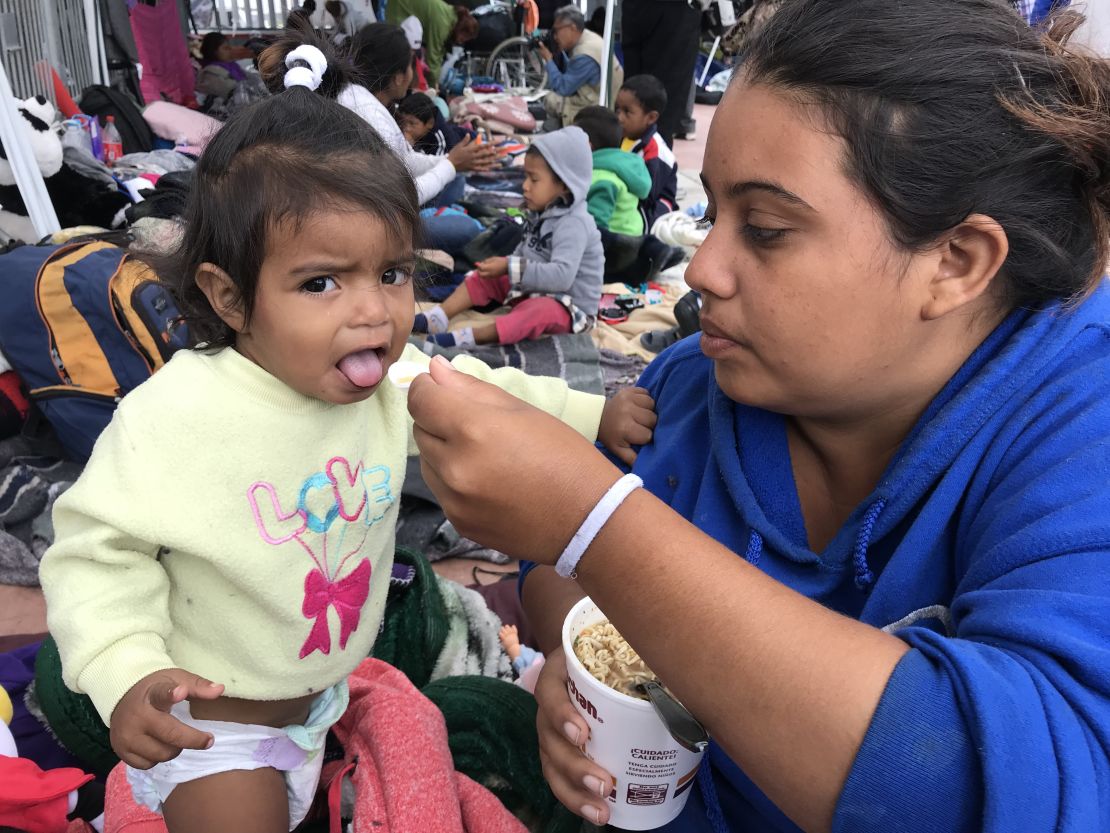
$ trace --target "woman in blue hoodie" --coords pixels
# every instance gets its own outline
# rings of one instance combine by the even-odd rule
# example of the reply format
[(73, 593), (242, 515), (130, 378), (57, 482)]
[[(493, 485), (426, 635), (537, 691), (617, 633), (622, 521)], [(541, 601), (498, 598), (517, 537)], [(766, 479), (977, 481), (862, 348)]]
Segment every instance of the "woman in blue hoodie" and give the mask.
[(564, 662), (554, 639), (570, 602), (587, 593), (715, 738), (692, 796), (672, 831), (1095, 833), (1110, 830), (1110, 294), (1102, 279), (1110, 247), (1110, 65), (1064, 45), (1076, 17), (1060, 16), (1045, 35), (1030, 29), (1002, 0), (854, 0), (850, 11), (823, 0), (789, 0), (755, 39), (713, 122), (703, 163), (712, 229), (685, 276), (703, 296), (703, 333), (660, 355), (641, 380), (657, 404), (658, 424), (631, 468), (647, 488), (635, 489), (609, 461), (532, 409), (434, 362), (431, 378), (416, 380), (409, 399), (425, 474), (461, 534), (560, 569), (536, 567), (523, 580), (523, 601), (549, 660), (538, 686), (540, 753), (547, 779), (562, 803), (594, 822), (606, 821), (611, 776), (580, 754), (587, 727), (566, 698)]

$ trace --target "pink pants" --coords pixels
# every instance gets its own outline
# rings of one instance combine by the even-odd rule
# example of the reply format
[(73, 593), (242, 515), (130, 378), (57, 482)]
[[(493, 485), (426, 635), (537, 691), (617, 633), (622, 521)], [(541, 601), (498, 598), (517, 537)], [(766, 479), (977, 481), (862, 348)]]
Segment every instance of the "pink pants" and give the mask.
[[(572, 325), (570, 313), (564, 305), (549, 297), (529, 297), (512, 302), (512, 311), (496, 318), (495, 323), (499, 344), (514, 344), (524, 340), (535, 340), (546, 334), (569, 334)], [(465, 278), (465, 284), (474, 306), (482, 306), (495, 302), (503, 302), (511, 288), (510, 280), (507, 274), (495, 279), (483, 279), (473, 272)]]

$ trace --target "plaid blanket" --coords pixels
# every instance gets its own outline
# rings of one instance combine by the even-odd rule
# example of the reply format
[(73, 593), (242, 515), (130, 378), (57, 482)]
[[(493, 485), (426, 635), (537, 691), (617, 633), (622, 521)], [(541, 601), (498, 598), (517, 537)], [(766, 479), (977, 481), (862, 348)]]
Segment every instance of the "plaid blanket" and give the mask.
[(557, 377), (563, 379), (573, 389), (588, 393), (599, 394), (604, 393), (604, 382), (600, 365), (600, 356), (589, 332), (550, 336), (534, 341), (526, 341), (513, 345), (480, 345), (472, 347), (441, 347), (425, 341), (422, 335), (409, 340), (429, 355), (443, 355), (449, 359), (461, 354), (474, 356), (492, 367), (515, 367), (531, 375)]

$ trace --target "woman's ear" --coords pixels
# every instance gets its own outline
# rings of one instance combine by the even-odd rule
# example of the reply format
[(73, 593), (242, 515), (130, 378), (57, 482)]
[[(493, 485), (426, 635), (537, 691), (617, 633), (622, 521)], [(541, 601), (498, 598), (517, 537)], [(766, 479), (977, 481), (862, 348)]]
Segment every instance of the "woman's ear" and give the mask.
[(197, 267), (195, 282), (204, 294), (213, 310), (235, 333), (243, 333), (245, 329), (245, 314), (239, 289), (229, 275), (222, 268), (206, 261)]
[(928, 286), (928, 296), (922, 308), (922, 319), (935, 320), (976, 300), (988, 291), (1005, 261), (1009, 251), (1007, 234), (998, 222), (984, 215), (972, 215), (946, 235), (938, 246), (937, 269)]

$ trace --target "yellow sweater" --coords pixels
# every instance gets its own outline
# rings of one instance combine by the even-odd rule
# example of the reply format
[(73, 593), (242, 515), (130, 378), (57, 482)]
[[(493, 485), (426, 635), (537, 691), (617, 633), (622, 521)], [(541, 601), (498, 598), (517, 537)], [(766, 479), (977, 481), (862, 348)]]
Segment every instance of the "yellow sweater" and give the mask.
[[(49, 628), (58, 643), (66, 685), (90, 696), (106, 724), (120, 698), (145, 675), (178, 666), (225, 685), (227, 696), (258, 700), (288, 699), (321, 691), (345, 678), (369, 652), (380, 627), (392, 564), (398, 508), (407, 455), (415, 452), (405, 393), (387, 382), (365, 402), (339, 406), (300, 395), (232, 349), (209, 355), (184, 351), (122, 401), (78, 482), (57, 502), (54, 512), (56, 539), (41, 563), (41, 582), (47, 598)], [(560, 380), (530, 377), (514, 369), (491, 370), (476, 359), (458, 358), (457, 368), (488, 380), (567, 422), (591, 440), (596, 437), (604, 399), (572, 391)], [(428, 358), (411, 345), (402, 358), (427, 364)]]

